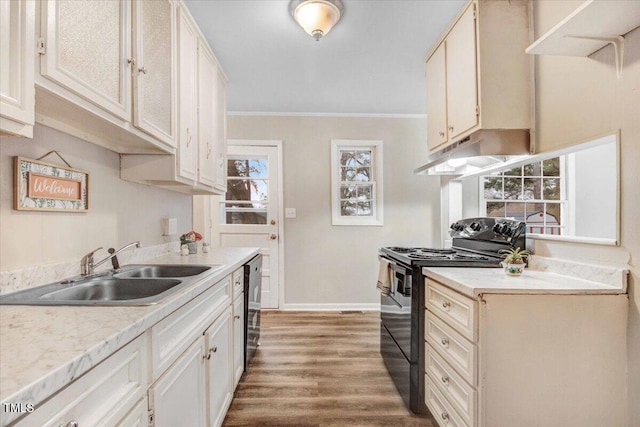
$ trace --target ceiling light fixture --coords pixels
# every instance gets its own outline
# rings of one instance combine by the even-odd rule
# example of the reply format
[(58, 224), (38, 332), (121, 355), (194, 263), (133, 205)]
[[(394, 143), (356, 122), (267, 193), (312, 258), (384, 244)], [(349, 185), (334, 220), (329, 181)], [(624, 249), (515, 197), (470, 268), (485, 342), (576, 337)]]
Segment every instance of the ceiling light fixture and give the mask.
[(289, 7), (289, 11), (297, 23), (310, 35), (317, 41), (329, 32), (340, 19), (344, 9), (343, 4), (341, 0), (292, 0)]

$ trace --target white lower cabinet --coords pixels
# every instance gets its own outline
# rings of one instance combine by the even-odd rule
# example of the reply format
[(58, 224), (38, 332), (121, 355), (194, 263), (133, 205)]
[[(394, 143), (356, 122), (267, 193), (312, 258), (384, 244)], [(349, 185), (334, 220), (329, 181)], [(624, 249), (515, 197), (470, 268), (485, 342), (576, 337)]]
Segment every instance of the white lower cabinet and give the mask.
[(12, 425), (24, 427), (37, 426), (51, 427), (68, 426), (90, 426), (97, 427), (145, 425), (136, 424), (136, 420), (143, 419), (146, 423), (147, 408), (145, 396), (148, 385), (148, 342), (147, 335), (143, 334), (72, 383), (43, 404), (38, 406), (35, 411)]
[(204, 339), (201, 337), (192, 344), (178, 359), (149, 389), (149, 404), (150, 414), (153, 418), (155, 427), (164, 427), (187, 426), (197, 427), (206, 425), (205, 374), (205, 361), (203, 357), (203, 347)]
[(233, 395), (233, 325), (232, 308), (230, 296), (232, 291), (230, 274), (197, 297), (183, 306), (154, 326), (151, 331), (152, 343), (152, 377), (158, 379), (149, 390), (149, 406), (154, 418), (154, 425), (171, 427), (180, 426), (197, 427), (201, 426), (214, 427), (222, 424)]
[(626, 412), (624, 398), (626, 387), (626, 329), (628, 306), (628, 295), (554, 295), (537, 293), (517, 295), (492, 293), (480, 295), (473, 299), (427, 278), (425, 329), (425, 402), (439, 426), (491, 427), (514, 426), (577, 427), (624, 426)]
[(235, 298), (233, 309), (233, 362), (234, 380), (233, 385), (235, 390), (244, 371), (244, 326), (245, 322), (244, 307), (244, 291)]
[[(167, 316), (131, 342), (38, 406), (34, 412), (9, 425), (13, 427), (67, 427), (71, 426), (112, 427), (141, 427), (145, 426), (164, 427), (186, 426), (191, 427), (217, 427), (221, 425), (231, 402), (236, 384), (235, 377), (234, 349), (237, 330), (244, 330), (234, 326), (231, 273), (208, 289)], [(240, 303), (238, 313), (244, 309)], [(239, 359), (244, 360), (242, 351)]]
[(209, 417), (208, 427), (216, 427), (221, 425), (233, 396), (233, 369), (232, 316), (232, 311), (230, 306), (205, 332), (206, 352), (205, 350), (207, 386)]

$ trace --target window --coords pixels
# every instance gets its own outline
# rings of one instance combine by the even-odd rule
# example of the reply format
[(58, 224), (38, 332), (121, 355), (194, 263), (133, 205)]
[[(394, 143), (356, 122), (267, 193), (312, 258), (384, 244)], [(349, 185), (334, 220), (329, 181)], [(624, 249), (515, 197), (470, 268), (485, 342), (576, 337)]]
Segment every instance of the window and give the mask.
[(225, 199), (221, 204), (221, 224), (266, 224), (268, 215), (268, 205), (270, 201), (268, 161), (267, 157), (249, 156), (232, 156), (228, 157), (227, 188)]
[(563, 157), (556, 157), (546, 160), (533, 162), (504, 171), (481, 177), (480, 181), (481, 189), (481, 209), (488, 217), (507, 217), (527, 222), (527, 233), (532, 233), (552, 235), (562, 235), (566, 226), (563, 219), (567, 208), (565, 185), (565, 161)]
[(382, 141), (337, 140), (333, 140), (331, 149), (332, 183), (332, 225), (383, 225), (382, 168)]

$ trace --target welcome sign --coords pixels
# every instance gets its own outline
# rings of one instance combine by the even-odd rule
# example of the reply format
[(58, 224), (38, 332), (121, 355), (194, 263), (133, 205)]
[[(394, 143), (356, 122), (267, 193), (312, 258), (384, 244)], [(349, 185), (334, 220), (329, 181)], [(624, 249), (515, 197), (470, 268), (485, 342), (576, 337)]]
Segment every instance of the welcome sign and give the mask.
[(28, 172), (28, 197), (33, 198), (45, 198), (63, 200), (81, 200), (81, 181), (73, 180), (65, 178), (54, 177)]
[(21, 210), (88, 212), (88, 184), (89, 174), (85, 171), (21, 157), (15, 157), (14, 204), (14, 209)]

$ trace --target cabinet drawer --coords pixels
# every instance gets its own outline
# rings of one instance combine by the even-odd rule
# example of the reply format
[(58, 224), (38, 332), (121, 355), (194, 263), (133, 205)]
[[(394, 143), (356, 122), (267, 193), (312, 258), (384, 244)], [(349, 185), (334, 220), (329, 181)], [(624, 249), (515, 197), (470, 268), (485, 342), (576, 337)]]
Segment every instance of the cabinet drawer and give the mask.
[(234, 271), (232, 275), (233, 299), (235, 300), (240, 293), (244, 291), (244, 267), (241, 267)]
[(158, 378), (191, 344), (197, 337), (202, 335), (204, 331), (223, 310), (230, 304), (231, 276), (229, 275), (206, 291), (152, 327), (151, 331), (152, 337), (152, 381)]
[(425, 344), (425, 370), (427, 374), (436, 385), (451, 405), (456, 409), (467, 425), (471, 427), (475, 426), (477, 394), (476, 390), (472, 387), (440, 356), (437, 353), (429, 344)]
[(425, 375), (425, 402), (439, 426), (444, 427), (469, 427), (456, 412), (442, 394), (433, 383), (428, 375)]
[(477, 342), (477, 302), (450, 289), (430, 279), (426, 279), (426, 286), (427, 290), (425, 300), (426, 307), (441, 318), (465, 337), (473, 342)]
[(147, 368), (147, 335), (142, 335), (93, 368), (38, 408), (34, 412), (15, 424), (13, 426), (39, 426), (52, 427), (65, 426), (74, 420), (81, 426), (109, 426), (118, 425), (123, 422), (140, 401), (144, 401), (148, 385)]
[(439, 319), (431, 313), (427, 312), (425, 327), (425, 337), (427, 341), (443, 358), (446, 362), (450, 365), (472, 386), (477, 386), (477, 347), (463, 337), (452, 328)]

